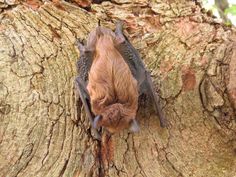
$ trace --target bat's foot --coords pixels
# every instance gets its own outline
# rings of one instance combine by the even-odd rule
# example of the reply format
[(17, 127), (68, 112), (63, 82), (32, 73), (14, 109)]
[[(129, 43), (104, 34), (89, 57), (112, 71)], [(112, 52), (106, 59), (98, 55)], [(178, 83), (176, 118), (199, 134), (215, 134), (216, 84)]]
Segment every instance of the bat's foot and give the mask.
[(93, 138), (99, 141), (101, 141), (101, 139), (102, 139), (100, 134), (99, 133), (97, 129), (92, 128), (91, 131), (91, 135), (92, 133)]

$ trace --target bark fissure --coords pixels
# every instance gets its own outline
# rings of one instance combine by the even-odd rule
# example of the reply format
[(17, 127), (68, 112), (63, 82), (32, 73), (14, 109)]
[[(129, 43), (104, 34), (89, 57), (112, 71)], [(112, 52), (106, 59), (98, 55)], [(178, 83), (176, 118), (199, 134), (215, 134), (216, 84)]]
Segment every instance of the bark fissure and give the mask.
[[(95, 177), (112, 176), (144, 176), (199, 177), (203, 175), (211, 177), (220, 176), (231, 176), (235, 175), (236, 126), (235, 121), (236, 102), (235, 67), (235, 32), (218, 23), (210, 16), (201, 12), (201, 7), (192, 2), (158, 2), (119, 0), (111, 2), (107, 1), (100, 4), (92, 4), (89, 12), (67, 2), (48, 2), (33, 10), (23, 5), (17, 5), (12, 9), (1, 13), (0, 38), (1, 51), (0, 58), (0, 164), (0, 173), (4, 176), (46, 176), (91, 176)], [(102, 26), (114, 28), (114, 23), (117, 19), (126, 21), (125, 32), (130, 40), (139, 51), (147, 66), (151, 70), (164, 111), (169, 123), (168, 129), (160, 129), (158, 119), (150, 109), (140, 109), (137, 118), (142, 131), (133, 135), (125, 131), (117, 135), (112, 135), (112, 149), (110, 143), (98, 142), (93, 136), (92, 131), (81, 104), (75, 103), (73, 91), (76, 72), (75, 64), (80, 51), (74, 45), (76, 38), (85, 39), (88, 33), (96, 26), (99, 19)], [(105, 147), (109, 154), (102, 154)]]

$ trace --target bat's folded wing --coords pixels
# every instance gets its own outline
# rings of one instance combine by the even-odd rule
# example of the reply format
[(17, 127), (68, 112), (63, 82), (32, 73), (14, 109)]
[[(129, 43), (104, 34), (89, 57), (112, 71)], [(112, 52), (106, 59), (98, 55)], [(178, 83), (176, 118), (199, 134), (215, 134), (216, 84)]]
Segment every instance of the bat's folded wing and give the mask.
[[(76, 83), (76, 90), (78, 99), (80, 99), (84, 107), (86, 114), (90, 121), (91, 125), (93, 125), (94, 117), (95, 117), (91, 109), (90, 98), (87, 88), (88, 78), (88, 74), (92, 64), (94, 52), (86, 49), (87, 48), (80, 43), (78, 43), (78, 46), (80, 50), (80, 57), (77, 63), (77, 68), (78, 76), (75, 81)], [(98, 134), (97, 129), (93, 129), (95, 136), (96, 139), (100, 139), (100, 135)]]
[(133, 76), (134, 76), (138, 83), (139, 89), (139, 93), (140, 95), (144, 94), (148, 96), (152, 101), (159, 117), (160, 119), (160, 124), (163, 128), (164, 127), (166, 126), (166, 122), (165, 118), (161, 109), (160, 102), (158, 95), (156, 93), (154, 85), (151, 78), (150, 74), (146, 69), (144, 64), (138, 52), (132, 45), (129, 41), (127, 37), (123, 34), (122, 25), (123, 24), (118, 23), (115, 32), (118, 38), (122, 39), (122, 42), (117, 45), (116, 47), (128, 65), (131, 71)]
[(76, 79), (76, 88), (78, 92), (79, 96), (80, 100), (81, 98), (81, 102), (82, 102), (87, 115), (89, 118), (92, 124), (93, 122), (93, 118), (94, 116), (91, 110), (90, 102), (90, 98), (85, 85), (84, 81), (78, 76)]

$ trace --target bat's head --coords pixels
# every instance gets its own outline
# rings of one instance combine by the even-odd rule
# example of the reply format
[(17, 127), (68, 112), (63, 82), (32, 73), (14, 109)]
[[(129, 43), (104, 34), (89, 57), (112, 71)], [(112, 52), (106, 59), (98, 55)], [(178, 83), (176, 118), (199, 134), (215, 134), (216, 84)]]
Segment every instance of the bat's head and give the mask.
[(123, 109), (123, 105), (117, 103), (107, 107), (107, 108), (102, 114), (95, 117), (93, 125), (95, 127), (93, 128), (104, 127), (111, 133), (114, 133), (119, 132), (123, 130), (128, 128), (133, 132), (137, 132), (139, 131), (139, 127), (137, 121), (136, 121), (134, 116), (124, 112)]
[(100, 36), (97, 40), (96, 48), (96, 52), (100, 53), (104, 52), (113, 51), (115, 47), (114, 42), (114, 40), (112, 36), (110, 35), (105, 34), (105, 35)]
[(87, 41), (86, 49), (90, 51), (94, 51), (95, 50), (98, 43), (101, 43), (100, 38), (103, 38), (105, 36), (109, 36), (109, 38), (113, 41), (116, 37), (115, 33), (111, 30), (107, 28), (99, 26), (97, 27), (89, 33), (89, 35)]
[(86, 48), (86, 50), (91, 51), (95, 51), (93, 50), (100, 51), (109, 50), (115, 46), (115, 45), (119, 45), (122, 41), (123, 43), (123, 39), (120, 39), (120, 37), (116, 35), (113, 31), (109, 29), (104, 27), (98, 26), (92, 31), (90, 33), (88, 37)]

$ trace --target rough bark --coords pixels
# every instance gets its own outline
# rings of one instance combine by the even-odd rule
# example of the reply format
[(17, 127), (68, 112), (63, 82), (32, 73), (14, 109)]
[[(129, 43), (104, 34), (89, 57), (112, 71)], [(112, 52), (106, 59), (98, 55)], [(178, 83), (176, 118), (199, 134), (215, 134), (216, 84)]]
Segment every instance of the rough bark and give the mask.
[[(200, 7), (191, 1), (156, 1), (150, 2), (143, 0), (136, 1), (122, 0), (98, 4), (92, 4), (90, 12), (72, 4), (64, 2), (47, 2), (34, 6), (12, 1), (5, 1), (1, 3), (2, 12), (0, 16), (0, 127), (0, 176), (23, 177), (93, 176), (162, 177), (234, 177), (236, 173), (236, 129), (235, 120), (236, 98), (236, 61), (235, 34), (233, 30), (216, 23), (213, 18), (202, 13)], [(77, 37), (83, 39), (97, 24), (99, 18), (102, 25), (113, 28), (116, 20), (121, 19), (127, 22), (126, 33), (139, 51), (147, 66), (151, 72), (161, 98), (161, 102), (170, 126), (166, 129), (160, 128), (158, 118), (152, 113), (144, 108), (139, 111), (138, 120), (141, 126), (141, 131), (136, 134), (131, 134), (125, 131), (112, 137), (112, 142), (98, 142), (91, 136), (89, 122), (85, 116), (82, 108), (76, 109), (74, 95), (74, 79), (76, 75), (75, 63), (79, 54), (78, 50), (74, 44)], [(114, 157), (110, 158), (109, 162), (104, 158), (106, 151), (103, 151), (106, 146), (112, 146)]]

